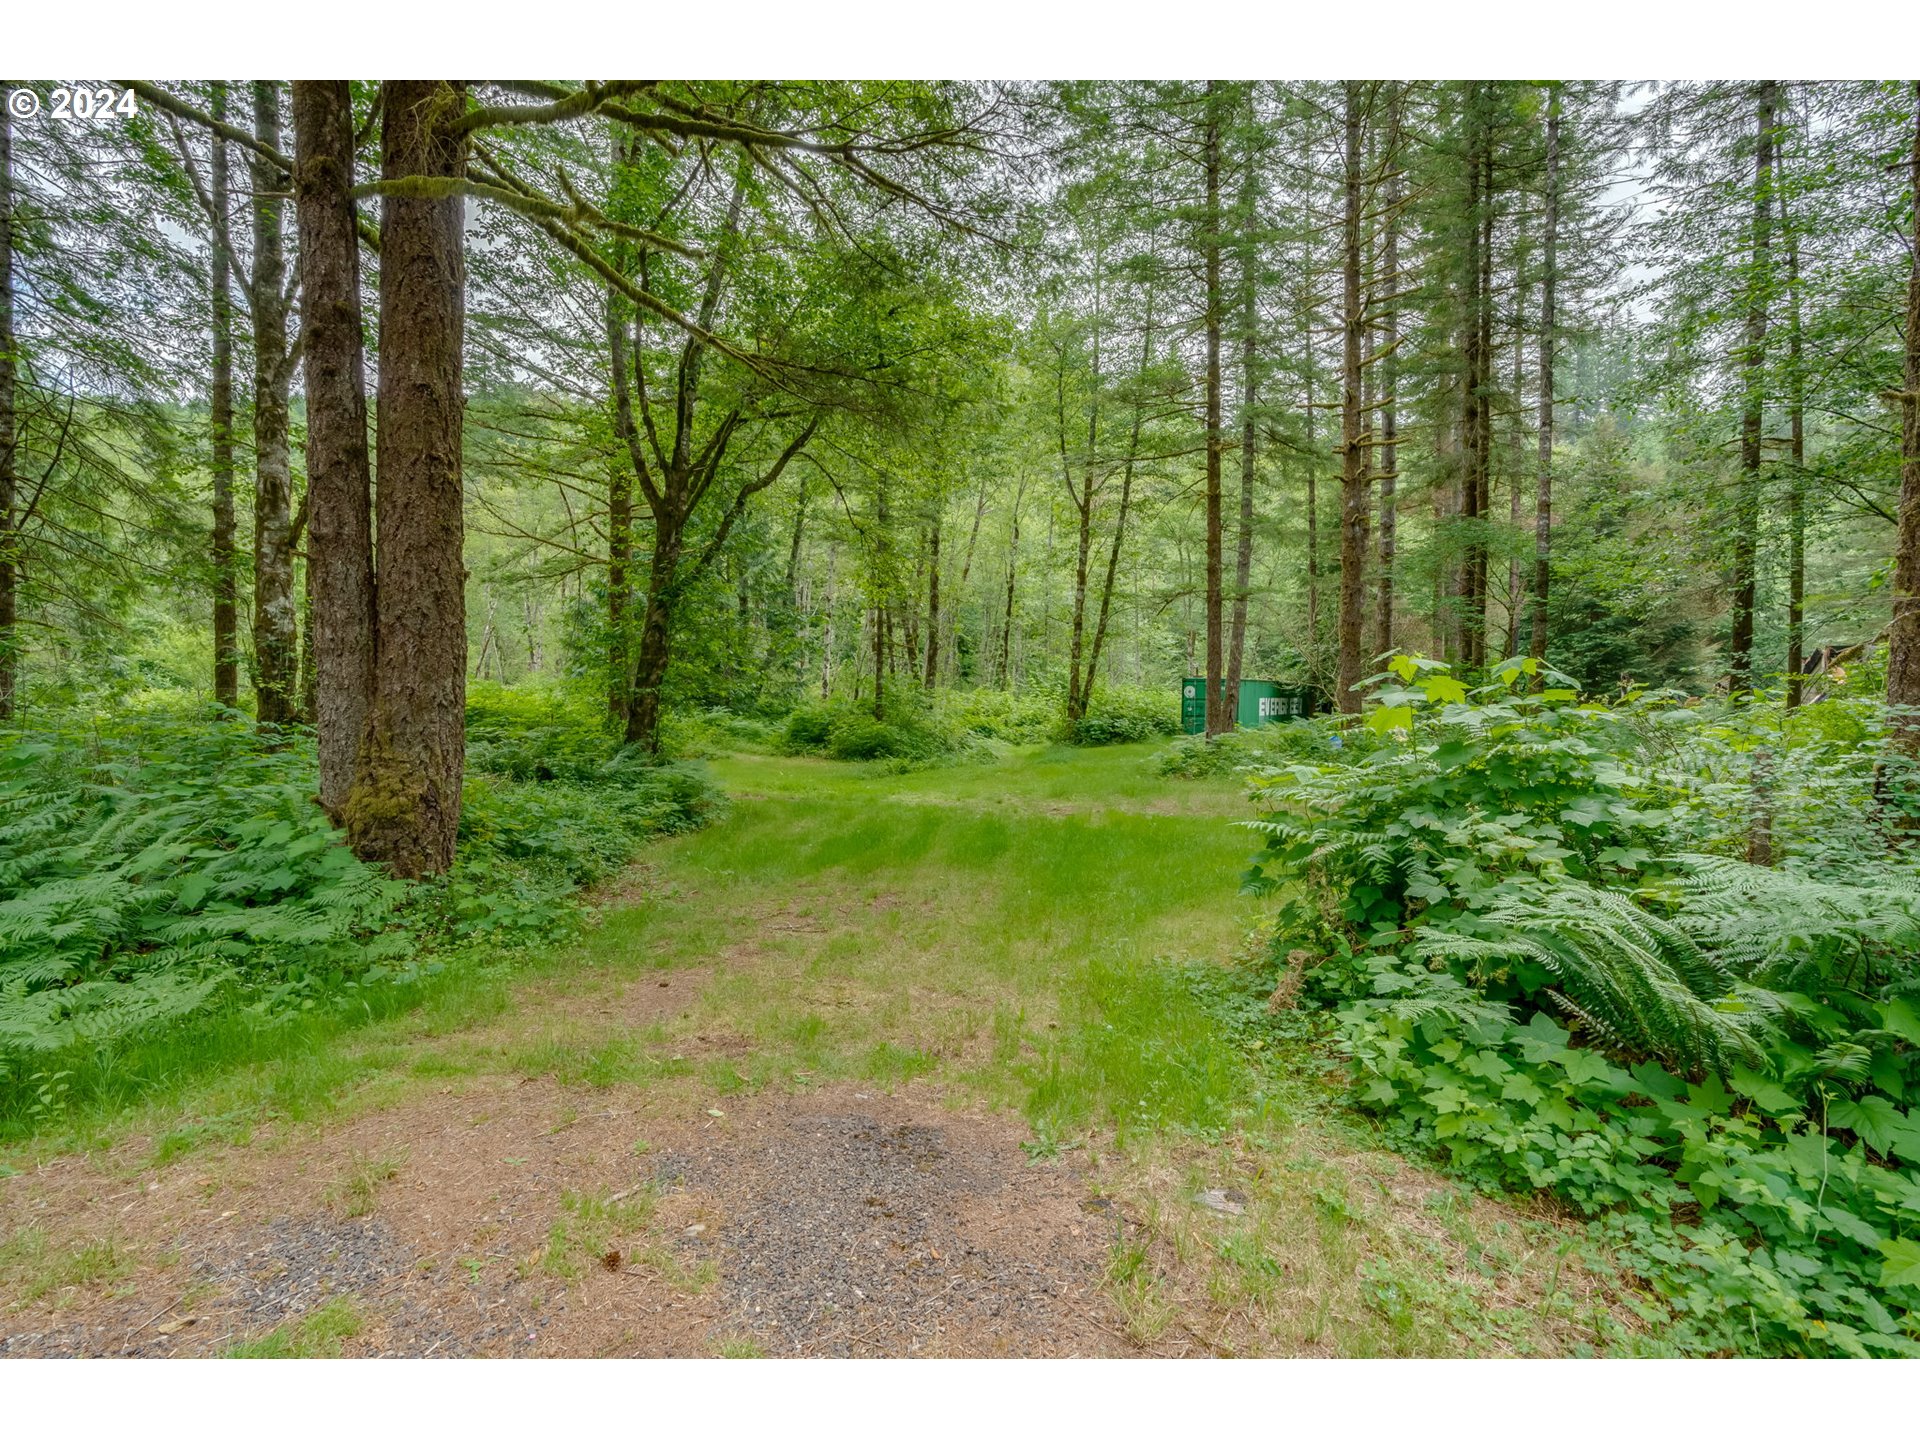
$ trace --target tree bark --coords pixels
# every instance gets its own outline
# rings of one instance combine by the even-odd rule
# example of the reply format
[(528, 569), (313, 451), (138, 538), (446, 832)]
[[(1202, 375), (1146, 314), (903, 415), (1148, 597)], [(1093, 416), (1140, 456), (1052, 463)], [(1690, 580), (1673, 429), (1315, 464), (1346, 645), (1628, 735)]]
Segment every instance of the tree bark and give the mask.
[(937, 507), (932, 519), (929, 547), (927, 643), (926, 647), (924, 681), (925, 688), (932, 690), (937, 683), (939, 658), (940, 594), (939, 588), (940, 562), (941, 512)]
[(1219, 81), (1207, 81), (1203, 160), (1205, 187), (1203, 252), (1205, 291), (1206, 372), (1205, 376), (1206, 576), (1206, 734), (1211, 737), (1234, 728), (1234, 699), (1225, 693), (1223, 642), (1223, 532), (1221, 466), (1222, 431), (1221, 378), (1221, 258)]
[[(1532, 604), (1529, 655), (1536, 661), (1544, 663), (1548, 639), (1548, 608), (1551, 578), (1551, 543), (1557, 303), (1558, 174), (1561, 109), (1560, 90), (1557, 83), (1550, 87), (1546, 124), (1545, 199), (1541, 327), (1539, 339), (1539, 393)], [(1543, 679), (1536, 676), (1536, 687)]]
[(1301, 312), (1305, 366), (1305, 439), (1306, 461), (1305, 492), (1307, 571), (1307, 642), (1304, 648), (1309, 675), (1317, 682), (1320, 678), (1319, 582), (1320, 574), (1317, 511), (1318, 466), (1321, 458), (1317, 446), (1317, 410), (1315, 406), (1315, 363), (1314, 314), (1311, 296), (1311, 269), (1302, 274), (1303, 298)]
[[(1240, 482), (1234, 594), (1224, 688), (1236, 715), (1244, 662), (1250, 597), (1256, 469), (1257, 327), (1256, 318), (1257, 252), (1255, 236), (1256, 196), (1255, 152), (1250, 138), (1240, 196), (1241, 408)], [(1251, 91), (1248, 98), (1248, 124), (1251, 137), (1255, 120)]]
[(1358, 714), (1361, 708), (1361, 657), (1370, 501), (1362, 417), (1362, 343), (1366, 320), (1361, 284), (1362, 138), (1361, 81), (1344, 81), (1345, 164), (1343, 181), (1342, 286), (1341, 572), (1337, 629), (1336, 705), (1342, 714)]
[(17, 604), (18, 571), (16, 506), (17, 496), (17, 341), (14, 326), (13, 225), (14, 219), (11, 114), (0, 115), (0, 724), (15, 719), (19, 655)]
[(296, 214), (305, 332), (303, 359), (307, 401), (307, 571), (311, 604), (309, 640), (314, 672), (313, 716), (317, 734), (321, 804), (338, 822), (351, 787), (374, 685), (376, 647), (371, 474), (368, 440), (356, 208), (351, 195), (354, 165), (351, 97), (347, 81), (293, 82)]
[(1401, 93), (1395, 82), (1387, 114), (1388, 139), (1383, 151), (1389, 175), (1385, 207), (1381, 281), (1387, 296), (1382, 320), (1381, 433), (1379, 483), (1378, 580), (1376, 610), (1376, 654), (1395, 649), (1394, 609), (1396, 604), (1394, 567), (1397, 555), (1397, 402), (1399, 319), (1397, 295), (1400, 287), (1398, 255), (1399, 210), (1402, 200), (1399, 172)]
[[(1914, 82), (1915, 121), (1910, 166), (1910, 193), (1914, 198), (1911, 219), (1912, 243), (1905, 318), (1905, 353), (1901, 399), (1902, 433), (1902, 466), (1887, 693), (1889, 705), (1920, 708), (1920, 82)], [(1920, 754), (1920, 715), (1908, 714), (1898, 718), (1897, 738), (1907, 755)]]
[[(254, 538), (253, 677), (257, 720), (263, 725), (284, 725), (297, 719), (296, 622), (293, 584), (289, 399), (291, 376), (288, 345), (283, 181), (274, 164), (255, 154), (251, 159), (253, 252), (249, 289), (254, 338), (253, 435), (255, 456)], [(254, 135), (264, 146), (277, 151), (280, 145), (279, 84), (273, 81), (254, 81), (253, 86)]]
[[(626, 456), (620, 456), (610, 465), (608, 487), (608, 655), (607, 700), (609, 719), (617, 733), (626, 732), (632, 704), (631, 667), (627, 630), (631, 605), (632, 507), (633, 469)], [(623, 300), (609, 289), (606, 297), (605, 326), (609, 350), (616, 432), (625, 449), (638, 446), (629, 387), (624, 383), (629, 361), (628, 330)]]
[(1470, 84), (1466, 116), (1467, 145), (1467, 232), (1463, 357), (1465, 365), (1462, 420), (1463, 460), (1460, 514), (1466, 526), (1464, 554), (1458, 590), (1461, 663), (1475, 670), (1485, 665), (1489, 556), (1485, 526), (1489, 509), (1491, 444), (1492, 306), (1491, 296), (1493, 219), (1491, 129), (1484, 83)]
[[(387, 197), (381, 229), (381, 297), (378, 403), (380, 474), (376, 500), (378, 635), (374, 688), (366, 732), (344, 813), (355, 853), (408, 877), (443, 872), (454, 860), (464, 766), (465, 630), (462, 494), (464, 263), (463, 200)], [(468, 144), (454, 126), (467, 107), (463, 83), (391, 80), (383, 84), (383, 179), (463, 175)]]
[[(217, 131), (211, 135), (210, 179), (212, 362), (210, 394), (210, 435), (212, 502), (211, 556), (213, 567), (213, 687), (215, 702), (232, 710), (238, 706), (237, 564), (235, 538), (232, 373), (232, 238), (228, 143)], [(227, 86), (214, 81), (209, 111), (216, 121), (226, 121)]]
[[(1082, 715), (1090, 706), (1092, 689), (1108, 631), (1113, 593), (1130, 510), (1144, 418), (1144, 399), (1143, 395), (1136, 398), (1130, 432), (1128, 449), (1122, 467), (1122, 485), (1102, 585), (1100, 603), (1082, 680), (1079, 687)], [(1149, 290), (1144, 321), (1139, 379), (1144, 383), (1152, 360), (1154, 337), (1153, 295)]]
[(1003, 687), (1011, 688), (1013, 681), (1012, 629), (1015, 607), (1018, 549), (1020, 534), (1020, 512), (1026, 482), (1024, 475), (1017, 488), (1012, 510), (1003, 623), (1000, 640), (999, 657), (999, 677)]
[(1733, 558), (1732, 630), (1729, 647), (1729, 689), (1734, 694), (1752, 690), (1757, 558), (1760, 523), (1764, 385), (1768, 312), (1774, 130), (1778, 81), (1761, 81), (1757, 99), (1755, 168), (1745, 332), (1741, 358), (1743, 401), (1740, 436), (1741, 470), (1736, 499)]
[(1787, 261), (1789, 473), (1787, 502), (1788, 556), (1787, 671), (1785, 705), (1789, 710), (1803, 703), (1805, 658), (1805, 549), (1806, 531), (1805, 390), (1798, 240), (1789, 214), (1786, 187), (1785, 141), (1776, 156), (1779, 221)]

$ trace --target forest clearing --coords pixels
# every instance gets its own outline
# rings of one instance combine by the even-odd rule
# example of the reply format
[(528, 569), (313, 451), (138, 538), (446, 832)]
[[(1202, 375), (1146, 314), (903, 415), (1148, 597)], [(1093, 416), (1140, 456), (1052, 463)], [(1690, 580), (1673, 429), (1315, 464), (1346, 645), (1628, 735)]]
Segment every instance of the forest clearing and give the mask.
[(260, 1357), (1920, 1357), (1920, 81), (1282, 80), (1278, 81), (6, 81), (0, 185), (0, 1355)]
[[(533, 979), (453, 994), (329, 1050), (303, 1050), (109, 1126), (78, 1153), (14, 1154), (7, 1189), (9, 1336), (3, 1353), (683, 1354), (1231, 1354), (1568, 1353), (1622, 1327), (1555, 1216), (1490, 1200), (1382, 1154), (1306, 1085), (1239, 1052), (1226, 1029), (1152, 974), (1156, 958), (1204, 965), (1244, 944), (1259, 907), (1235, 899), (1231, 788), (1142, 796), (1143, 746), (899, 777), (848, 776), (839, 762), (739, 757), (715, 765), (740, 798), (721, 825), (659, 846), (607, 887), (597, 928)], [(1199, 1130), (1126, 1145), (1056, 1143), (1091, 1121)]]

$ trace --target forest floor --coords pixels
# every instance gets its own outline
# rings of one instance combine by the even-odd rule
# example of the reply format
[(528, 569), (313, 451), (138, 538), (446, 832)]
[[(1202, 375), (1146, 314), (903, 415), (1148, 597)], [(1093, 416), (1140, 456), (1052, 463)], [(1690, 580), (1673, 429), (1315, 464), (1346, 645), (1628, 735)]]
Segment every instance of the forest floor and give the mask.
[(1380, 1149), (1305, 1070), (1255, 1063), (1171, 974), (1169, 962), (1221, 963), (1248, 946), (1262, 904), (1236, 894), (1251, 843), (1235, 783), (1162, 780), (1134, 745), (1095, 752), (1029, 750), (992, 763), (895, 775), (826, 761), (737, 755), (714, 763), (735, 802), (722, 824), (659, 844), (605, 893), (586, 939), (512, 979), (446, 987), (410, 1014), (199, 1083), (145, 1111), (0, 1154), (0, 1355), (1403, 1355), (1584, 1353), (1628, 1323), (1574, 1226), (1552, 1212), (1480, 1196)]

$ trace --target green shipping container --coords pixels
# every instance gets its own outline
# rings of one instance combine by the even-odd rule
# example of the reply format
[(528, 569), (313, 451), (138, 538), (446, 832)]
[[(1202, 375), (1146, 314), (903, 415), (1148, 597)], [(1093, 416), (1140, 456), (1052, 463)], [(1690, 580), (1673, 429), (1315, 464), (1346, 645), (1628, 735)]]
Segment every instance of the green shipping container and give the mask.
[[(1310, 686), (1285, 685), (1269, 681), (1243, 679), (1239, 686), (1236, 722), (1239, 727), (1250, 727), (1308, 717), (1315, 712), (1315, 694)], [(1191, 734), (1204, 733), (1206, 717), (1206, 683), (1203, 677), (1188, 677), (1182, 681), (1181, 719), (1183, 732)]]

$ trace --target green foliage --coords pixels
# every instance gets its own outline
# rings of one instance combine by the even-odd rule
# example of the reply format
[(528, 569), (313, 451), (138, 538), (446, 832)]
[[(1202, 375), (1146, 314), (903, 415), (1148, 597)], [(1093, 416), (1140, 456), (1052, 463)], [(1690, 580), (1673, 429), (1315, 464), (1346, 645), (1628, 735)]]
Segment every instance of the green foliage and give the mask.
[(405, 887), (356, 861), (312, 802), (312, 752), (292, 740), (277, 743), (237, 720), (202, 716), (137, 718), (86, 728), (76, 724), (0, 736), (0, 914), (0, 1056), (103, 1045), (123, 1034), (188, 1015), (232, 989), (290, 999), (324, 986), (393, 970), (411, 943), (397, 923)]
[(1191, 779), (1230, 774), (1251, 767), (1295, 762), (1329, 764), (1350, 756), (1372, 742), (1372, 731), (1343, 731), (1340, 717), (1326, 716), (1231, 731), (1211, 739), (1203, 735), (1182, 736), (1159, 755), (1155, 765), (1161, 775)]
[[(1726, 708), (1631, 694), (1614, 707), (1581, 705), (1569, 689), (1521, 693), (1526, 666), (1509, 663), (1473, 693), (1436, 663), (1399, 656), (1367, 722), (1380, 747), (1333, 762), (1270, 768), (1255, 780), (1268, 850), (1251, 878), (1257, 888), (1293, 887), (1273, 943), (1275, 957), (1307, 952), (1306, 999), (1330, 1012), (1330, 1035), (1349, 1062), (1354, 1098), (1400, 1139), (1492, 1184), (1554, 1192), (1591, 1216), (1595, 1236), (1647, 1283), (1646, 1316), (1685, 1353), (1920, 1354), (1920, 1275), (1914, 1274), (1920, 1173), (1920, 896), (1913, 863), (1898, 846), (1900, 805), (1886, 801), (1882, 720), (1853, 708), (1789, 716), (1762, 702)], [(1766, 826), (1778, 868), (1736, 860), (1755, 824)]]
[(997, 689), (940, 690), (934, 698), (935, 712), (946, 726), (969, 735), (1013, 745), (1041, 744), (1053, 739), (1059, 727), (1059, 702), (1048, 694), (1032, 692), (1018, 693)]
[[(1653, 1292), (1640, 1306), (1666, 1342), (1683, 1353), (1920, 1354), (1920, 1288), (1899, 1262), (1913, 1248), (1920, 1183), (1920, 1117), (1875, 1094), (1853, 1100), (1831, 1082), (1804, 1091), (1740, 1066), (1724, 1086), (1717, 1078), (1689, 1084), (1652, 1062), (1623, 1064), (1573, 1039), (1541, 1011), (1523, 1025), (1468, 987), (1379, 956), (1371, 961), (1375, 992), (1340, 1009), (1333, 1032), (1352, 1065), (1355, 1098), (1406, 1145), (1438, 1151), (1451, 1165), (1492, 1184), (1556, 1193), (1591, 1215), (1593, 1231)], [(1911, 1080), (1913, 1050), (1901, 1062)]]
[(648, 837), (697, 827), (714, 814), (722, 799), (701, 771), (618, 750), (561, 697), (486, 689), (479, 693), (458, 863), (447, 876), (409, 885), (356, 860), (316, 804), (312, 740), (302, 732), (264, 733), (242, 718), (219, 712), (129, 714), (110, 720), (63, 719), (0, 734), (0, 992), (0, 1119), (30, 1120), (60, 1111), (81, 1065), (110, 1062), (116, 1048), (198, 1017), (245, 1013), (259, 1027), (314, 1006), (360, 1007), (370, 988), (409, 984), (478, 949), (492, 954), (566, 933), (578, 922), (573, 892), (619, 868)]
[(847, 700), (803, 707), (790, 714), (779, 746), (785, 754), (822, 754), (838, 760), (928, 763), (959, 758), (978, 746), (977, 740), (922, 704), (917, 695), (911, 700), (896, 700), (889, 706), (885, 719), (875, 719), (871, 708)]
[(1097, 686), (1087, 714), (1065, 726), (1060, 738), (1077, 747), (1132, 743), (1179, 733), (1179, 700), (1170, 688)]
[(696, 710), (672, 710), (663, 715), (661, 726), (662, 749), (666, 753), (685, 759), (711, 758), (730, 753), (776, 753), (785, 731), (782, 722), (717, 707)]
[(1514, 665), (1472, 695), (1442, 665), (1400, 657), (1393, 676), (1404, 683), (1379, 689), (1366, 728), (1378, 738), (1408, 732), (1401, 742), (1360, 747), (1336, 763), (1295, 764), (1254, 775), (1255, 803), (1266, 813), (1251, 826), (1268, 837), (1266, 857), (1249, 878), (1257, 888), (1291, 877), (1311, 879), (1360, 933), (1397, 933), (1407, 923), (1470, 925), (1476, 912), (1525, 890), (1527, 880), (1629, 875), (1649, 862), (1666, 814), (1620, 765), (1611, 712), (1570, 704), (1571, 690), (1521, 691), (1530, 662)]

